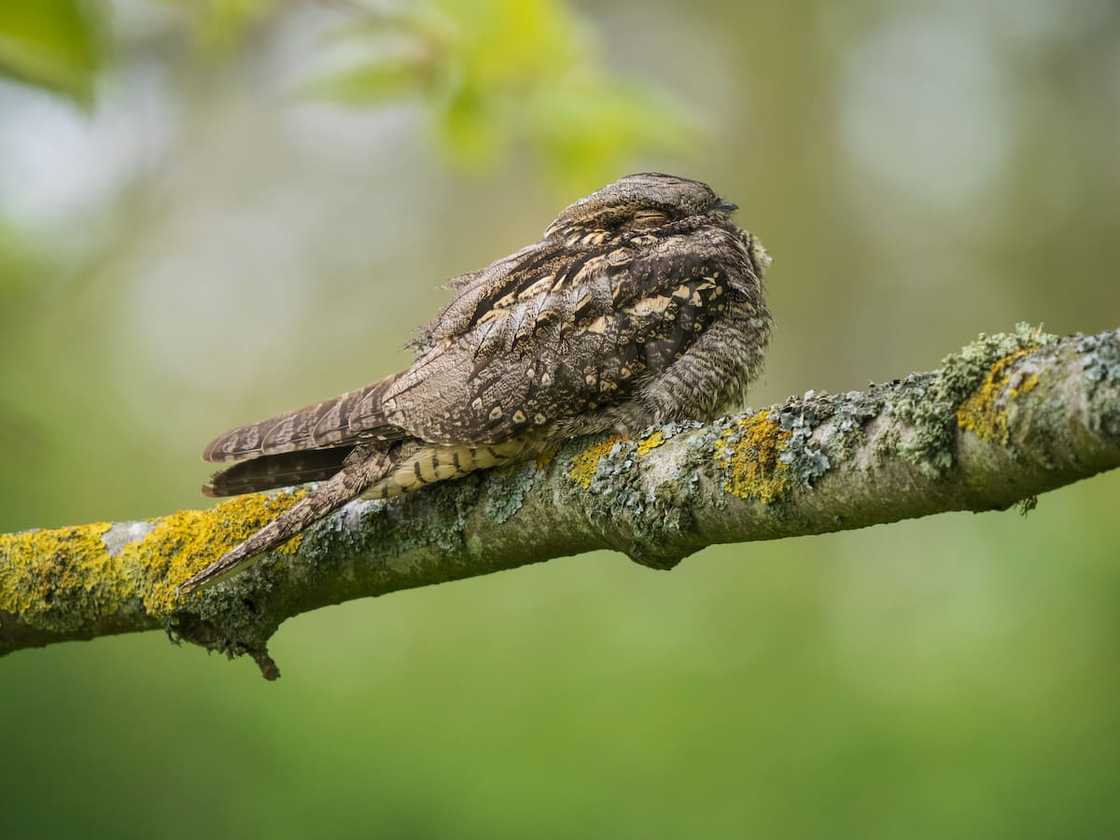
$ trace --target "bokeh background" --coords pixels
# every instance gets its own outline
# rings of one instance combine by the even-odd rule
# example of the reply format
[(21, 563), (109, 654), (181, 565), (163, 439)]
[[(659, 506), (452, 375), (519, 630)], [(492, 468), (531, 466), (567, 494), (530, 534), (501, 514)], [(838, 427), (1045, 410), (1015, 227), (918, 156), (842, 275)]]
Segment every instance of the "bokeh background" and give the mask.
[[(1060, 334), (1120, 326), (1120, 4), (1029, 0), (902, 2), (447, 0), (398, 4), (256, 0), (3, 0), (0, 12), (0, 531), (147, 516), (200, 504), (201, 445), (225, 428), (358, 386), (401, 367), (409, 334), (447, 298), (439, 283), (534, 240), (561, 206), (622, 173), (656, 168), (704, 179), (733, 201), (776, 258), (768, 282), (777, 326), (766, 376), (750, 397), (759, 406), (811, 388), (845, 390), (926, 368), (976, 335), (1030, 320)], [(1120, 835), (1120, 473), (1047, 494), (1033, 514), (951, 515), (838, 535), (708, 549), (665, 576), (606, 552), (318, 611), (287, 622), (272, 642), (284, 679), (268, 685), (249, 661), (226, 662), (152, 633), (22, 652), (0, 660), (0, 832), (5, 837), (523, 837), (1112, 837)]]

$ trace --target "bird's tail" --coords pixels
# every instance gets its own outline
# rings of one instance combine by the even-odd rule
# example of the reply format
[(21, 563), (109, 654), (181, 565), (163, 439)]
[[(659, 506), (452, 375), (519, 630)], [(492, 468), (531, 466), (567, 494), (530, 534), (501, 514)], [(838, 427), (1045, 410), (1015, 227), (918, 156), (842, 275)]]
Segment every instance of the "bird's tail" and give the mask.
[(359, 446), (347, 457), (344, 465), (327, 481), (315, 487), (310, 494), (284, 513), (225, 554), (221, 558), (186, 581), (178, 588), (184, 593), (206, 587), (242, 568), (257, 555), (277, 546), (360, 495), (369, 487), (391, 473), (395, 462), (394, 452)]
[[(324, 459), (323, 470), (334, 468), (337, 472), (290, 509), (180, 586), (181, 591), (187, 592), (209, 585), (241, 568), (256, 555), (273, 548), (357, 497), (385, 499), (416, 491), (429, 484), (461, 477), (477, 470), (492, 468), (541, 454), (547, 449), (543, 442), (527, 438), (519, 438), (492, 445), (427, 445), (415, 441), (394, 445), (389, 451), (359, 444), (340, 462)], [(263, 477), (256, 472), (239, 477), (238, 468), (249, 468), (255, 461), (247, 461), (215, 476), (212, 495), (225, 495), (250, 482), (259, 490)], [(275, 455), (255, 460), (264, 462), (285, 457)], [(288, 453), (293, 458), (311, 453)]]
[(203, 452), (203, 459), (210, 462), (238, 460), (311, 449), (353, 445), (357, 434), (350, 424), (357, 418), (362, 436), (383, 441), (397, 440), (403, 436), (400, 429), (382, 423), (380, 396), (396, 379), (395, 375), (378, 382), (315, 404), (230, 430), (211, 441)]
[(312, 482), (326, 481), (340, 471), (355, 446), (347, 446), (297, 451), (263, 456), (240, 462), (213, 475), (209, 483), (203, 486), (202, 491), (206, 496), (217, 497), (231, 496)]

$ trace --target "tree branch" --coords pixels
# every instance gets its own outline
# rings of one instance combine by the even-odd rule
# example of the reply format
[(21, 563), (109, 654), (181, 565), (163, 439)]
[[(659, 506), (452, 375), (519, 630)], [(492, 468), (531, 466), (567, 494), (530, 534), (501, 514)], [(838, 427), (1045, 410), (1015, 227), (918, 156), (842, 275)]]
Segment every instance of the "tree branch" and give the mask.
[(706, 545), (769, 539), (844, 530), (948, 511), (983, 511), (1032, 504), (1035, 495), (1120, 465), (1120, 331), (1058, 339), (1021, 326), (1014, 333), (983, 337), (945, 360), (941, 369), (844, 395), (809, 393), (779, 405), (706, 424), (669, 425), (632, 440), (604, 437), (571, 441), (552, 458), (449, 482), (392, 502), (357, 501), (260, 560), (255, 567), (205, 592), (180, 597), (176, 586), (301, 497), (301, 490), (236, 498), (208, 511), (184, 511), (143, 523), (97, 524), (0, 536), (0, 654), (48, 643), (164, 627), (174, 637), (233, 655), (250, 654), (269, 678), (278, 675), (265, 644), (284, 619), (328, 604), (502, 570), (595, 549), (616, 548), (641, 564), (666, 569)]

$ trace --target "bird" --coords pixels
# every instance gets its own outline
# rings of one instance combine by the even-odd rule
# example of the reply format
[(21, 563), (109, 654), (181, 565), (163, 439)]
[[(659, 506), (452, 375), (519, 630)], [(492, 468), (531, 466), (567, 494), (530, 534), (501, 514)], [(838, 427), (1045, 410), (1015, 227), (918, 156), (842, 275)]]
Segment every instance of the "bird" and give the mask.
[(182, 593), (208, 587), (357, 497), (387, 499), (475, 472), (539, 456), (568, 439), (613, 430), (625, 435), (669, 421), (710, 420), (738, 405), (761, 370), (773, 325), (762, 280), (771, 260), (758, 237), (737, 225), (731, 216), (738, 208), (703, 182), (656, 171), (624, 176), (566, 207), (547, 227), (541, 239), (481, 269), (452, 278), (447, 284), (454, 297), (410, 342), (416, 358), (408, 368), (360, 389), (221, 434), (204, 449), (204, 461), (235, 463), (214, 475), (203, 493), (221, 497), (318, 482), (303, 499), (179, 586)]

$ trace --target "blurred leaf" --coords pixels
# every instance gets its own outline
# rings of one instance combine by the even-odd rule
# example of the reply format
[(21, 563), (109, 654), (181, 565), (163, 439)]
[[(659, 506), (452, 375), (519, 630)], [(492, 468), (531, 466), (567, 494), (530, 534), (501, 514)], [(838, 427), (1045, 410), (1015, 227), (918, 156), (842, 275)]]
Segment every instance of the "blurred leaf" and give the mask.
[(431, 80), (431, 67), (429, 62), (421, 57), (386, 59), (375, 59), (323, 75), (305, 85), (303, 92), (307, 95), (329, 101), (352, 105), (368, 105), (381, 103), (389, 99), (418, 94), (427, 88)]
[(31, 84), (60, 92), (87, 106), (92, 102), (95, 76), (104, 54), (103, 31), (90, 4), (81, 0), (4, 0), (0, 5), (0, 73)]
[(491, 164), (504, 144), (505, 138), (497, 123), (493, 106), (480, 88), (474, 85), (465, 84), (460, 86), (437, 113), (437, 129), (445, 150), (458, 165), (470, 168), (478, 168)]
[(540, 147), (559, 177), (572, 187), (591, 189), (617, 176), (637, 149), (647, 153), (684, 156), (695, 138), (696, 133), (684, 111), (674, 103), (643, 89), (628, 85), (606, 85), (575, 82), (535, 98), (527, 108), (531, 136)]
[(315, 96), (352, 105), (377, 105), (408, 92), (426, 94), (440, 144), (456, 164), (472, 168), (493, 164), (503, 149), (516, 142), (527, 142), (541, 154), (564, 190), (593, 185), (617, 174), (629, 160), (643, 154), (682, 152), (692, 134), (684, 112), (664, 96), (642, 85), (615, 79), (605, 66), (594, 31), (564, 0), (434, 0), (394, 10), (362, 11), (335, 34), (348, 50), (361, 50), (361, 60), (321, 76), (306, 87)]
[(454, 23), (458, 36), (458, 46), (470, 77), (483, 86), (533, 87), (581, 65), (588, 66), (596, 60), (589, 50), (592, 29), (580, 21), (565, 2), (558, 0), (439, 0), (436, 4)]
[(179, 5), (192, 15), (196, 39), (205, 47), (220, 50), (231, 49), (237, 45), (252, 27), (264, 21), (278, 7), (278, 0), (169, 0), (174, 5)]
[(363, 9), (360, 16), (349, 21), (335, 29), (333, 35), (333, 39), (363, 39), (371, 35), (402, 34), (418, 35), (429, 41), (446, 41), (450, 35), (448, 18), (428, 3), (419, 3), (413, 6), (395, 8), (389, 7)]

